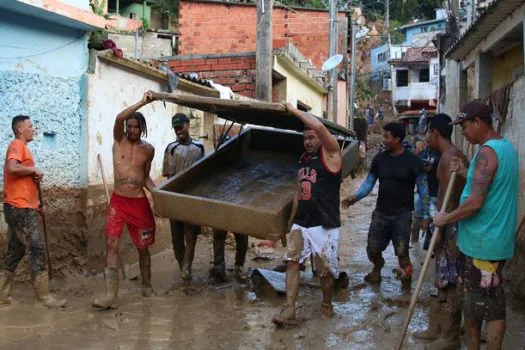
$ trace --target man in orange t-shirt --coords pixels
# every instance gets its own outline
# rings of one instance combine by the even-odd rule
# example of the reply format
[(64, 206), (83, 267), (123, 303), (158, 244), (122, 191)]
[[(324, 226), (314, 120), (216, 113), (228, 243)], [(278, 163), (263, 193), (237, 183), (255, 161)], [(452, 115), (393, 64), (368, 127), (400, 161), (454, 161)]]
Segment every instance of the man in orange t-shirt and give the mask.
[(13, 282), (15, 271), (19, 263), (24, 256), (27, 248), (30, 253), (31, 274), (36, 296), (41, 303), (48, 307), (63, 307), (66, 303), (66, 299), (58, 299), (50, 294), (48, 273), (46, 269), (46, 259), (45, 248), (38, 222), (38, 212), (43, 203), (39, 203), (37, 185), (43, 178), (43, 172), (36, 167), (32, 155), (27, 146), (33, 139), (35, 132), (31, 119), (27, 116), (19, 115), (12, 119), (12, 128), (15, 138), (8, 147), (4, 165), (4, 194), (3, 205), (5, 218), (8, 225), (8, 248), (6, 258), (0, 267), (0, 304), (9, 304), (13, 301), (10, 296), (10, 292)]

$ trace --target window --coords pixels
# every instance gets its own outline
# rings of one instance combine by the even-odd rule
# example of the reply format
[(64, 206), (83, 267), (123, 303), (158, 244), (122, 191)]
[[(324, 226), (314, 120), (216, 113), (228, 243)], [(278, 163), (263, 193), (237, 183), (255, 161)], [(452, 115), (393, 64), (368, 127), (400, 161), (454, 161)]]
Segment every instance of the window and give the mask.
[(387, 59), (387, 52), (383, 52), (383, 53), (378, 54), (377, 59), (379, 64), (380, 63), (385, 62)]
[(424, 69), (420, 69), (419, 74), (419, 82), (429, 82), (430, 80), (429, 72), (429, 68), (422, 68)]
[(439, 75), (439, 71), (438, 64), (434, 64), (433, 67), (433, 75)]
[(408, 86), (408, 73), (409, 73), (407, 69), (402, 69), (404, 70), (397, 70), (396, 75), (396, 86), (400, 87), (407, 86)]
[(297, 101), (297, 109), (301, 111), (307, 112), (311, 110), (312, 108), (306, 104), (298, 100)]

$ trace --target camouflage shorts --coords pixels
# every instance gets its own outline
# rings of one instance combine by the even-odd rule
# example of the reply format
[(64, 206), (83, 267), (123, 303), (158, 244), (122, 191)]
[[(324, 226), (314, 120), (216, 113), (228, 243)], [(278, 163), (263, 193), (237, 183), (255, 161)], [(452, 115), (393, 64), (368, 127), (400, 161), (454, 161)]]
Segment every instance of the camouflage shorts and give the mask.
[(38, 213), (36, 210), (27, 208), (17, 208), (8, 204), (4, 204), (4, 213), (6, 221), (8, 225), (8, 247), (5, 261), (2, 268), (14, 273), (25, 253), (29, 248), (31, 271), (33, 277), (46, 270), (46, 259), (44, 242), (39, 228), (38, 217)]

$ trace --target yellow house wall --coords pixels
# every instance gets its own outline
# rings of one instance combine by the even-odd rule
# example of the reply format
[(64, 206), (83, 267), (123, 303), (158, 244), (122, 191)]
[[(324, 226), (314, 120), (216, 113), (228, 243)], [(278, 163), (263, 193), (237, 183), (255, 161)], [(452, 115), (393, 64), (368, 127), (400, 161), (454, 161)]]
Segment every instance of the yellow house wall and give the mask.
[(311, 107), (311, 113), (317, 116), (323, 116), (323, 94), (314, 89), (296, 74), (290, 72), (287, 68), (282, 66), (276, 58), (274, 61), (274, 70), (286, 77), (286, 101), (292, 103), (295, 107), (297, 104), (297, 100)]
[(512, 81), (512, 71), (516, 68), (523, 64), (523, 46), (518, 46), (510, 50), (499, 56), (492, 57), (492, 92), (504, 86)]

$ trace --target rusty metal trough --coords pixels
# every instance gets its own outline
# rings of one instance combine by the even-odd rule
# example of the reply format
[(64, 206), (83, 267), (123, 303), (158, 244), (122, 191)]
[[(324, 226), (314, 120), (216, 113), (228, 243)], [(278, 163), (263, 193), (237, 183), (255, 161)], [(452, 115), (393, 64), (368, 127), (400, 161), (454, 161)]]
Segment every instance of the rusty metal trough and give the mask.
[[(296, 180), (299, 156), (304, 152), (302, 134), (297, 132), (277, 129), (250, 127), (221, 146), (217, 151), (210, 154), (185, 171), (171, 178), (161, 185), (153, 194), (156, 211), (166, 217), (199, 225), (212, 227), (250, 235), (261, 239), (276, 240), (287, 232), (287, 222), (290, 215), (292, 199), (296, 189)], [(345, 176), (357, 165), (359, 154), (357, 141), (340, 136), (339, 141), (343, 149), (343, 175)], [(219, 99), (208, 98), (215, 104), (221, 103)], [(207, 110), (205, 106), (198, 106), (202, 109)], [(224, 114), (218, 113), (221, 117), (226, 118)]]

